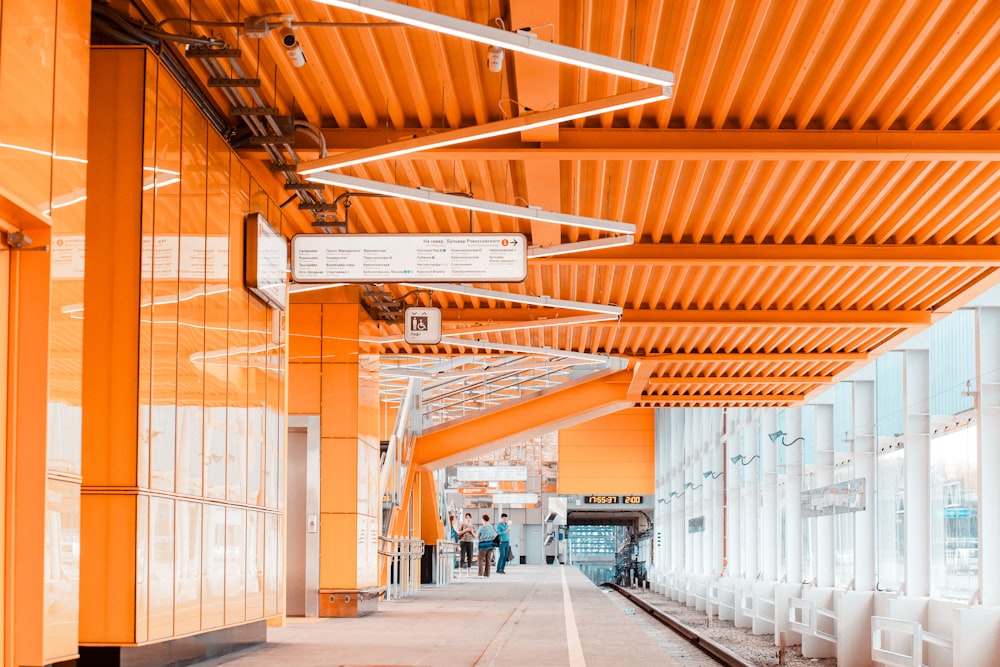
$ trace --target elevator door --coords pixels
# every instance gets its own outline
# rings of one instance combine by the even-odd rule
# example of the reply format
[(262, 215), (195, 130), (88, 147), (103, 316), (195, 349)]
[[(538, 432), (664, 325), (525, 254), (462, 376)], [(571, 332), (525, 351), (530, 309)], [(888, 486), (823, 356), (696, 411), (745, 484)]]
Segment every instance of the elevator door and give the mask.
[(307, 512), (307, 435), (305, 431), (290, 429), (288, 433), (287, 502), (287, 564), (286, 587), (286, 612), (288, 616), (306, 616)]

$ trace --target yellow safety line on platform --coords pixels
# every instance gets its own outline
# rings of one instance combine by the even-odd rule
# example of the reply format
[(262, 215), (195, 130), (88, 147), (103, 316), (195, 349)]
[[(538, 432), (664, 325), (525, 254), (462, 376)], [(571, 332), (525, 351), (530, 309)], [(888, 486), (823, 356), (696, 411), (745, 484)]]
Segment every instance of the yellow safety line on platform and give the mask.
[(585, 667), (586, 663), (584, 657), (580, 640), (576, 624), (567, 581), (565, 573), (565, 565), (560, 570), (562, 582), (564, 608), (566, 628), (568, 654), (570, 667)]

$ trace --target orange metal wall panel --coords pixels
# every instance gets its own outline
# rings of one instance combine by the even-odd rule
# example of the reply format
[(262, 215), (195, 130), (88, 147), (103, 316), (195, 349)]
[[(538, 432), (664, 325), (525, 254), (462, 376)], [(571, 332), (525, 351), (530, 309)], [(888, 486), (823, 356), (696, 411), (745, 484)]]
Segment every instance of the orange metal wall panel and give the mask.
[(320, 408), (320, 364), (289, 363), (289, 414), (319, 414)]
[(344, 438), (356, 438), (358, 434), (358, 364), (342, 363), (324, 363), (321, 376), (322, 417), (321, 422), (321, 435), (325, 438), (339, 437)]
[(357, 570), (359, 535), (359, 516), (355, 513), (350, 514), (320, 514), (320, 551), (321, 555), (319, 585), (321, 589), (353, 588), (357, 587)]
[[(134, 441), (136, 436), (138, 331), (134, 305), (139, 301), (138, 276), (140, 232), (138, 225), (123, 225), (112, 234), (107, 231), (107, 220), (134, 220), (140, 213), (141, 191), (115, 177), (116, 173), (136, 173), (141, 167), (142, 149), (141, 138), (145, 53), (137, 49), (126, 56), (97, 49), (92, 56), (95, 71), (105, 73), (95, 79), (92, 94), (95, 100), (102, 100), (103, 115), (91, 117), (90, 130), (92, 143), (104, 147), (88, 161), (88, 217), (102, 242), (89, 244), (86, 255), (87, 279), (85, 283), (86, 323), (84, 334), (83, 382), (84, 388), (83, 474), (89, 485), (135, 485), (137, 470), (136, 447), (114, 447), (115, 443)], [(110, 358), (122, 363), (107, 363)]]
[(323, 485), (320, 500), (320, 512), (325, 513), (357, 513), (358, 509), (359, 482), (357, 475), (343, 474), (347, 471), (357, 471), (359, 466), (357, 439), (352, 437), (336, 438), (325, 438), (321, 438), (320, 463), (320, 480)]
[(80, 598), (84, 600), (106, 600), (105, 604), (98, 606), (87, 605), (87, 612), (79, 617), (80, 640), (85, 642), (97, 637), (109, 642), (126, 643), (135, 641), (135, 617), (136, 537), (137, 515), (136, 496), (120, 495), (98, 495), (84, 493), (81, 502), (82, 512), (81, 533), (90, 537), (87, 548), (81, 554)]
[(655, 487), (654, 472), (654, 419), (652, 410), (632, 409), (590, 421), (575, 427), (559, 430), (559, 493), (652, 493)]
[[(104, 483), (87, 489), (97, 502), (108, 496), (131, 496), (136, 503), (131, 542), (104, 544), (102, 549), (135, 564), (131, 582), (133, 619), (114, 611), (115, 628), (131, 625), (126, 633), (110, 633), (108, 624), (95, 626), (85, 643), (134, 643), (168, 639), (280, 613), (282, 516), (285, 386), (285, 347), (281, 321), (243, 287), (243, 221), (253, 203), (280, 220), (280, 210), (266, 198), (175, 82), (148, 50), (108, 49), (94, 78), (105, 87), (112, 80), (122, 88), (100, 95), (94, 115), (115, 131), (108, 141), (131, 148), (109, 154), (129, 157), (103, 165), (102, 179), (134, 186), (122, 196), (129, 206), (122, 211), (110, 201), (95, 202), (94, 211), (111, 209), (114, 214), (95, 219), (104, 236), (115, 238), (121, 226), (123, 242), (96, 256), (122, 272), (120, 276), (99, 265), (96, 299), (112, 297), (106, 307), (93, 309), (94, 331), (118, 337), (121, 352), (103, 338), (86, 357), (115, 367), (109, 373), (133, 377), (131, 397), (87, 404), (110, 437), (95, 432), (87, 452)], [(84, 573), (95, 581), (89, 607), (96, 610), (114, 609), (106, 572)], [(98, 191), (91, 199), (118, 199), (118, 193)], [(139, 420), (122, 419), (117, 431), (111, 429), (120, 415), (139, 415)], [(104, 541), (104, 537), (85, 532), (83, 542)], [(123, 62), (129, 63), (130, 77), (120, 77)], [(127, 283), (140, 285), (131, 291), (114, 289)], [(111, 122), (118, 104), (122, 123)]]
[(304, 304), (294, 303), (289, 310), (289, 359), (291, 363), (319, 362), (321, 351), (323, 306), (316, 304)]

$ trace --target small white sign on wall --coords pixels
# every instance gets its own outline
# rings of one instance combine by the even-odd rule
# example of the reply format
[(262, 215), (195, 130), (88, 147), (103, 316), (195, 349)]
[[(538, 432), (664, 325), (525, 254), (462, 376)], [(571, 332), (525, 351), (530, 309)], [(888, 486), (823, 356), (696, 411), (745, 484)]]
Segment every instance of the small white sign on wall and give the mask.
[(404, 340), (411, 344), (436, 344), (440, 342), (442, 331), (442, 318), (440, 308), (431, 308), (409, 307), (404, 312)]

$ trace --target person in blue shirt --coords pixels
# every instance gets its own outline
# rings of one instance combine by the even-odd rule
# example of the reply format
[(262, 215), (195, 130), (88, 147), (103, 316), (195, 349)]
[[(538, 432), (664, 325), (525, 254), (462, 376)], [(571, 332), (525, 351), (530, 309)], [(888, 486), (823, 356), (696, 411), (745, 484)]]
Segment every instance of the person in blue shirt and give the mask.
[(499, 574), (505, 574), (505, 566), (509, 559), (510, 555), (510, 537), (509, 533), (510, 527), (508, 521), (508, 515), (505, 513), (501, 515), (500, 521), (496, 526), (496, 530), (500, 537), (499, 553), (496, 572)]
[(482, 517), (482, 523), (478, 531), (478, 573), (480, 577), (489, 577), (490, 573), (491, 559), (494, 547), (493, 539), (497, 536), (497, 531), (490, 523), (490, 516), (484, 514)]

